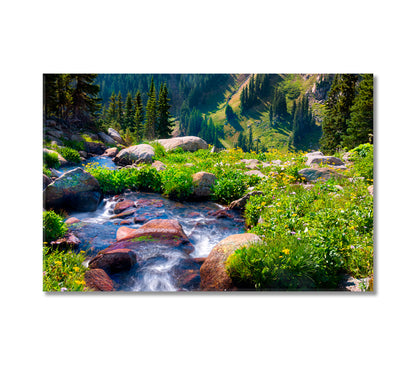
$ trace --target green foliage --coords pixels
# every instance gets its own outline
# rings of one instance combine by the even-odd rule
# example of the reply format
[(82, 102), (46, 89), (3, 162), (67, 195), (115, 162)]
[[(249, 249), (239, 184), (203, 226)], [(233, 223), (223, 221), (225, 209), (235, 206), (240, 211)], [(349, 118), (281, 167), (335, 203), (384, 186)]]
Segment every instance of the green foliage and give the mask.
[(162, 176), (163, 192), (169, 199), (181, 201), (184, 200), (192, 194), (193, 190), (193, 183), (192, 174), (190, 170), (183, 170), (169, 167), (162, 172)]
[(234, 171), (222, 177), (217, 179), (214, 185), (213, 191), (213, 195), (216, 201), (223, 203), (228, 204), (237, 199), (241, 198), (244, 194), (247, 188), (246, 179), (240, 172)]
[(75, 163), (80, 163), (80, 156), (79, 152), (73, 149), (68, 147), (64, 147), (59, 150), (60, 153), (67, 161)]
[(97, 179), (104, 194), (118, 194), (128, 189), (140, 191), (144, 191), (161, 192), (161, 178), (156, 169), (149, 166), (145, 166), (139, 169), (135, 168), (125, 168), (114, 170), (110, 170), (106, 168), (96, 166), (96, 164), (86, 164), (86, 170)]
[(43, 174), (49, 177), (51, 176), (51, 172), (50, 169), (47, 168), (45, 164), (43, 166)]
[(155, 160), (159, 160), (165, 157), (166, 157), (167, 154), (165, 149), (162, 144), (161, 144), (158, 142), (154, 142), (151, 144), (154, 149), (155, 153), (155, 157), (154, 158)]
[(85, 151), (85, 143), (82, 141), (74, 141), (66, 139), (62, 139), (62, 142), (65, 147), (68, 147), (73, 149), (77, 151)]
[(43, 230), (44, 242), (48, 243), (57, 239), (65, 235), (67, 228), (64, 222), (62, 217), (58, 214), (51, 210), (52, 211), (43, 211)]
[(350, 152), (352, 155), (351, 160), (354, 162), (353, 169), (355, 172), (356, 176), (363, 177), (371, 184), (373, 184), (373, 145), (368, 143), (367, 144), (363, 144), (355, 148)]
[(60, 164), (58, 159), (58, 155), (57, 153), (47, 152), (43, 152), (43, 161), (47, 168), (59, 168)]
[(82, 264), (85, 260), (85, 256), (83, 251), (77, 254), (70, 251), (64, 252), (66, 251), (52, 250), (51, 248), (43, 246), (43, 291), (47, 292), (66, 291), (86, 291), (84, 276), (87, 269)]

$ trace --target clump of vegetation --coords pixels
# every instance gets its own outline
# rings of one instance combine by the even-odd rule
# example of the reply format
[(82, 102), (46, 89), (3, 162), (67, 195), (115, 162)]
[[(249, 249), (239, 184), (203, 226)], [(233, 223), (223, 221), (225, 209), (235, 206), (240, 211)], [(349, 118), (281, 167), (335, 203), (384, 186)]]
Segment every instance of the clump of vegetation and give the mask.
[(67, 231), (67, 227), (63, 220), (62, 216), (58, 214), (51, 210), (49, 211), (43, 211), (43, 228), (44, 242), (48, 243), (61, 237), (64, 236)]
[(178, 170), (169, 166), (162, 174), (163, 193), (169, 198), (173, 200), (183, 201), (191, 195), (193, 191), (193, 180), (191, 172), (188, 170)]
[(45, 164), (43, 166), (43, 174), (49, 177), (51, 176), (51, 172), (50, 169), (47, 168)]
[(215, 200), (223, 203), (228, 204), (237, 199), (241, 198), (244, 194), (246, 190), (247, 186), (246, 181), (244, 177), (241, 173), (237, 172), (233, 172), (226, 175), (216, 180), (213, 190), (213, 195)]
[(350, 151), (351, 156), (350, 160), (354, 162), (354, 169), (357, 175), (358, 176), (363, 177), (372, 184), (373, 180), (373, 144), (366, 143), (359, 146)]
[(67, 161), (75, 163), (80, 163), (80, 155), (78, 151), (69, 147), (64, 147), (59, 150), (60, 153)]
[(77, 151), (85, 151), (85, 143), (82, 141), (75, 141), (66, 139), (62, 139), (62, 143), (63, 143), (65, 147), (68, 147), (73, 149)]
[(46, 166), (48, 168), (59, 168), (60, 165), (57, 153), (47, 152), (43, 152), (43, 162)]
[(87, 269), (82, 264), (85, 260), (85, 255), (83, 251), (79, 253), (75, 253), (71, 251), (66, 251), (53, 250), (49, 247), (45, 246), (43, 248), (43, 291), (47, 292), (66, 291), (86, 291), (84, 276)]
[(161, 177), (155, 168), (148, 166), (144, 166), (140, 169), (136, 168), (127, 168), (112, 170), (102, 167), (97, 167), (97, 163), (95, 163), (86, 165), (86, 170), (97, 179), (104, 194), (117, 194), (129, 189), (139, 191), (144, 191), (161, 192)]

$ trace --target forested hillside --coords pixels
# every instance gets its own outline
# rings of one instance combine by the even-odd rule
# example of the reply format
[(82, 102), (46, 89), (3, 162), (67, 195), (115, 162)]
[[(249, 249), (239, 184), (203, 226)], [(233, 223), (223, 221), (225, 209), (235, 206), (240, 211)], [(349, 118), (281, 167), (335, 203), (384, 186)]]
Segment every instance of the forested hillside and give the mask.
[(239, 147), (246, 151), (264, 151), (268, 149), (299, 150), (321, 149), (332, 152), (342, 147), (349, 148), (372, 141), (373, 81), (372, 75), (348, 74), (102, 74), (62, 74), (45, 76), (45, 99), (49, 104), (45, 109), (45, 116), (53, 115), (77, 123), (93, 125), (104, 130), (109, 127), (114, 128), (132, 142), (170, 136), (189, 135), (199, 136), (209, 143), (221, 148)]

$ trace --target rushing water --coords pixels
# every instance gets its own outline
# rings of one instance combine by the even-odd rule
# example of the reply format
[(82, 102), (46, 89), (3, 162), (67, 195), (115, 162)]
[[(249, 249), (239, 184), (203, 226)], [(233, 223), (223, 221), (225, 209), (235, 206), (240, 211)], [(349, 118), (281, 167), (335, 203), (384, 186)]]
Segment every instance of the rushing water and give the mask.
[[(244, 232), (244, 221), (239, 214), (231, 211), (219, 217), (214, 214), (224, 207), (211, 202), (176, 202), (167, 199), (158, 194), (129, 192), (124, 194), (105, 198), (95, 212), (73, 212), (72, 216), (78, 218), (81, 222), (71, 225), (70, 230), (82, 241), (79, 250), (84, 250), (90, 258), (94, 257), (97, 253), (115, 243), (117, 230), (122, 226), (127, 226), (134, 229), (153, 219), (175, 219), (179, 221), (185, 233), (194, 247), (194, 251), (189, 254), (179, 249), (157, 242), (144, 243), (136, 253), (139, 263), (129, 271), (111, 275), (116, 284), (116, 289), (123, 291), (172, 291), (198, 289), (199, 284), (199, 271), (200, 263), (192, 259), (207, 257), (214, 246), (227, 236)], [(125, 217), (114, 218), (114, 208), (117, 202), (123, 199), (135, 201), (134, 214)], [(87, 162), (98, 162), (104, 166), (116, 167), (111, 160), (105, 157), (91, 158)], [(184, 286), (177, 286), (178, 278), (184, 279)], [(186, 282), (187, 276), (191, 278), (196, 272), (198, 276), (193, 277), (194, 281)]]

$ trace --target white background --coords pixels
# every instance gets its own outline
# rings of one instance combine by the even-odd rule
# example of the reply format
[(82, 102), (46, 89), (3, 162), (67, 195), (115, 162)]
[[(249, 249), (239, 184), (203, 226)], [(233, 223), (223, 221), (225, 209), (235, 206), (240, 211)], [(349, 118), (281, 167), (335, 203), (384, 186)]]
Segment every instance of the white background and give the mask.
[[(410, 1), (351, 1), (343, 3), (331, 1), (206, 1), (148, 1), (142, 4), (137, 1), (63, 1), (3, 1), (0, 9), (1, 65), (0, 93), (2, 146), (0, 274), (1, 278), (0, 367), (4, 373), (107, 373), (131, 371), (146, 373), (178, 372), (183, 373), (362, 373), (385, 372), (408, 373), (414, 370), (415, 315), (413, 278), (415, 258), (414, 229), (414, 175), (412, 161), (415, 131), (415, 98), (414, 19)], [(41, 212), (42, 73), (374, 73), (376, 77), (376, 292), (372, 295), (332, 294), (232, 294), (46, 295), (42, 293)]]

